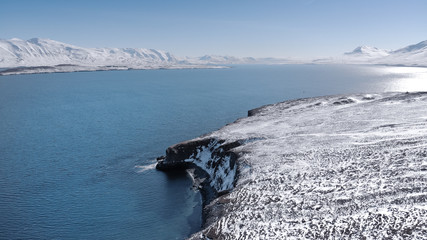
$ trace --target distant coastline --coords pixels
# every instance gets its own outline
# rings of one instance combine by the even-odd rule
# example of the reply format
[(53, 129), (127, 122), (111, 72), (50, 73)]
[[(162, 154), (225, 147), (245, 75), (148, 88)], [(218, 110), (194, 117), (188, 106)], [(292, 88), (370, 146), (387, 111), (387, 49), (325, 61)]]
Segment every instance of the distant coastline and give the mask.
[(177, 57), (170, 53), (162, 50), (138, 48), (85, 48), (53, 40), (37, 38), (23, 40), (14, 38), (9, 40), (0, 39), (0, 75), (66, 72), (122, 70), (145, 69), (178, 69), (201, 68), (223, 68), (228, 65), (257, 64), (267, 65), (290, 64), (330, 64), (373, 65), (419, 67), (427, 67), (427, 41), (425, 41), (392, 51), (380, 49), (375, 47), (363, 46), (358, 47), (351, 52), (344, 53), (340, 56), (316, 59), (278, 58), (266, 57), (262, 58), (209, 55), (198, 57)]
[(204, 65), (187, 65), (165, 66), (161, 66), (143, 67), (139, 68), (122, 66), (84, 66), (69, 64), (60, 64), (53, 66), (42, 66), (20, 67), (0, 69), (0, 76), (16, 75), (27, 74), (35, 74), (58, 73), (81, 72), (109, 71), (115, 71), (138, 70), (149, 70), (172, 69), (213, 69), (230, 68), (226, 66)]
[[(69, 64), (58, 64), (60, 65), (48, 66), (40, 66), (20, 67), (4, 68), (0, 68), (0, 76), (20, 75), (31, 74), (61, 73), (80, 72), (112, 71), (144, 70), (151, 70), (194, 69), (224, 69), (233, 67), (229, 65), (182, 65), (162, 66), (140, 67), (112, 66), (84, 66)], [(336, 63), (288, 63), (291, 64), (298, 64), (305, 65), (303, 64), (311, 65), (309, 64), (320, 65), (344, 65), (374, 66), (395, 67), (404, 67), (423, 68), (427, 68), (427, 65), (417, 65), (395, 64), (364, 64), (352, 63), (354, 64), (346, 63), (342, 64)], [(280, 64), (243, 64), (246, 65), (282, 65)]]

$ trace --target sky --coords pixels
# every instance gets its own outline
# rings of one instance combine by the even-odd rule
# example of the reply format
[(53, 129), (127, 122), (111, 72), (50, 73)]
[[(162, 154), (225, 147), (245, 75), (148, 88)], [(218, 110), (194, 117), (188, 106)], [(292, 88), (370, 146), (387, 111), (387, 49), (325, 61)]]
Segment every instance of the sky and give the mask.
[(144, 1), (122, 0), (118, 1), (98, 0), (1, 0), (0, 5), (0, 39), (17, 38), (28, 40), (35, 37), (51, 39), (83, 47), (122, 47), (151, 48), (169, 51), (177, 56), (201, 56), (206, 54), (225, 55), (241, 57), (277, 57), (310, 58), (334, 56), (351, 51), (358, 46), (365, 45), (394, 50), (405, 46), (427, 40), (427, 1), (423, 0), (255, 0), (162, 0)]

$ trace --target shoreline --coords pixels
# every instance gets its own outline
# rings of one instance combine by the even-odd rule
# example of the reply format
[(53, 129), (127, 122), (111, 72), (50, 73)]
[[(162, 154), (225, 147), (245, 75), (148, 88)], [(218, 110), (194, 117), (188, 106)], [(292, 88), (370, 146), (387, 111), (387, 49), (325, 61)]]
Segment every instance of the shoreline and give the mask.
[[(424, 102), (427, 102), (427, 93), (385, 93), (381, 94), (340, 95), (299, 99), (262, 106), (248, 111), (248, 116), (207, 135), (168, 147), (165, 158), (159, 159), (156, 168), (160, 170), (180, 170), (190, 168), (198, 169), (203, 174), (195, 173), (195, 183), (202, 181), (202, 189), (207, 193), (210, 187), (219, 194), (211, 201), (203, 202), (204, 225), (200, 231), (192, 235), (189, 239), (244, 238), (262, 237), (271, 238), (286, 238), (300, 236), (307, 238), (348, 237), (386, 237), (388, 232), (404, 237), (417, 237), (423, 234), (427, 210), (421, 206), (427, 202), (427, 192), (419, 185), (426, 181), (427, 161), (417, 158), (419, 154), (427, 155), (427, 150), (422, 143), (426, 140), (427, 124), (423, 119)], [(368, 187), (378, 181), (387, 181), (388, 191), (376, 186)], [(373, 229), (371, 225), (387, 216), (393, 216)], [(357, 175), (349, 163), (362, 167), (363, 171)], [(233, 185), (224, 186), (233, 175)], [(409, 162), (411, 167), (401, 165), (402, 161)], [(397, 162), (385, 162), (389, 159), (398, 158)], [(226, 157), (231, 152), (235, 160)], [(395, 228), (402, 223), (406, 228)], [(415, 178), (410, 175), (412, 171), (416, 171)], [(356, 225), (345, 225), (349, 221)], [(323, 159), (332, 159), (323, 163)], [(222, 193), (217, 189), (226, 189)], [(229, 167), (224, 172), (224, 165)], [(414, 180), (398, 180), (409, 178)], [(378, 180), (378, 175), (384, 176)]]
[[(61, 73), (84, 72), (113, 71), (147, 70), (163, 70), (186, 69), (224, 69), (231, 68), (231, 66), (223, 65), (187, 65), (165, 66), (139, 67), (115, 66), (85, 66), (70, 64), (58, 64), (60, 65), (48, 66), (23, 66), (4, 68), (0, 68), (0, 76), (39, 74)], [(302, 65), (335, 65), (364, 66), (368, 67), (372, 66), (383, 67), (398, 67), (421, 68), (427, 68), (427, 65), (396, 64), (376, 63), (326, 63), (307, 62), (305, 63), (282, 63), (260, 64), (256, 63), (248, 64), (232, 64), (235, 65)]]
[[(219, 188), (212, 184), (215, 180), (209, 172), (209, 168), (204, 167), (199, 163), (194, 163), (201, 159), (197, 159), (202, 148), (207, 148), (210, 153), (210, 158), (216, 158), (217, 162), (226, 161), (225, 166), (231, 161), (236, 163), (238, 156), (233, 151), (234, 147), (241, 146), (239, 142), (224, 144), (224, 141), (220, 141), (220, 146), (216, 149), (212, 149), (218, 146), (218, 141), (215, 139), (208, 139), (200, 141), (194, 141), (182, 142), (172, 146), (166, 150), (166, 156), (161, 156), (157, 158), (156, 169), (165, 172), (181, 172), (185, 171), (189, 174), (193, 181), (193, 187), (200, 191), (202, 198), (202, 225), (200, 230), (202, 230), (218, 218), (220, 215), (214, 212), (217, 206), (211, 205), (213, 201), (230, 192), (238, 178), (238, 164), (235, 163), (232, 168), (237, 170), (232, 177), (232, 186), (228, 185), (226, 189)], [(214, 167), (211, 168), (218, 168), (219, 164)], [(194, 158), (193, 162), (188, 160)]]
[(63, 73), (82, 72), (87, 72), (110, 71), (118, 71), (141, 70), (163, 70), (186, 69), (220, 69), (231, 68), (227, 66), (213, 65), (186, 65), (164, 66), (140, 67), (114, 66), (83, 66), (71, 64), (60, 64), (53, 66), (37, 66), (19, 67), (5, 68), (0, 71), (0, 76), (22, 75), (37, 74)]

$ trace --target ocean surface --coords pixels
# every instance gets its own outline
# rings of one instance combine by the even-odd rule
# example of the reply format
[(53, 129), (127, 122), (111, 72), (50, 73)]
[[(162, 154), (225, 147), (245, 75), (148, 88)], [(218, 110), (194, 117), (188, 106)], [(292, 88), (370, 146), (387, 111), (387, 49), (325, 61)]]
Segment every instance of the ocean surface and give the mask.
[(274, 66), (248, 65), (222, 69), (149, 70), (65, 73), (5, 76), (0, 76), (0, 239), (182, 239), (201, 228), (201, 207), (200, 194), (192, 189), (191, 179), (185, 174), (165, 174), (154, 169), (156, 156), (163, 155), (168, 146), (212, 131), (247, 114), (248, 110), (263, 105), (295, 98), (335, 94), (395, 91), (427, 91), (427, 69), (401, 67), (314, 65), (280, 65)]

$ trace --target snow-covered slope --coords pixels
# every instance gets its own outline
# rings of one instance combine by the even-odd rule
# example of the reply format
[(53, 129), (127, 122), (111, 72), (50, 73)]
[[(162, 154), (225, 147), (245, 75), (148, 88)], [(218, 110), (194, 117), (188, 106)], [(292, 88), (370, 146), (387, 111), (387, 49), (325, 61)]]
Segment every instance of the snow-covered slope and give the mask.
[(242, 58), (230, 56), (208, 55), (200, 57), (192, 57), (178, 58), (167, 52), (152, 49), (136, 48), (84, 48), (48, 39), (35, 38), (28, 40), (15, 39), (5, 40), (0, 39), (0, 69), (8, 67), (8, 71), (0, 71), (0, 75), (4, 75), (28, 73), (64, 72), (81, 71), (114, 70), (139, 69), (178, 68), (218, 68), (218, 65), (237, 64), (269, 64), (300, 63), (294, 60), (274, 58), (252, 58), (250, 57)]
[(381, 49), (375, 47), (363, 46), (358, 47), (351, 52), (345, 53), (341, 56), (331, 58), (321, 59), (316, 60), (313, 62), (320, 63), (333, 63), (356, 64), (386, 64), (395, 65), (418, 66), (427, 66), (427, 40), (419, 43), (412, 45), (396, 50), (392, 51)]
[(191, 63), (208, 64), (242, 64), (255, 63), (257, 59), (251, 57), (245, 58), (240, 58), (232, 56), (209, 55), (208, 55), (205, 55), (201, 57), (191, 58), (186, 58), (185, 60)]
[(24, 66), (52, 66), (62, 64), (69, 64), (89, 66), (97, 66), (118, 65), (122, 66), (133, 67), (152, 65), (169, 65), (178, 63), (177, 59), (169, 53), (162, 51), (152, 49), (116, 48), (84, 48), (52, 40), (46, 39), (33, 38), (27, 41), (19, 39), (4, 40), (0, 40), (0, 68)]
[(381, 49), (374, 47), (364, 46), (360, 46), (356, 48), (351, 52), (345, 53), (346, 56), (353, 57), (374, 58), (379, 58), (384, 57), (390, 55), (389, 51)]
[(399, 49), (393, 52), (394, 54), (409, 53), (416, 53), (414, 54), (421, 52), (425, 52), (427, 47), (427, 39), (426, 41), (422, 41), (422, 42)]
[[(32, 67), (47, 66), (54, 67), (61, 64), (63, 70), (65, 65), (75, 65), (86, 68), (83, 70), (92, 69), (95, 67), (103, 67), (152, 68), (179, 66), (221, 65), (228, 64), (245, 64), (268, 63), (290, 63), (289, 59), (265, 58), (254, 58), (250, 57), (242, 58), (230, 56), (206, 55), (201, 57), (185, 58), (178, 58), (167, 52), (152, 49), (134, 48), (84, 48), (48, 39), (35, 38), (28, 40), (23, 40), (14, 38), (9, 40), (0, 40), (0, 68)], [(43, 69), (38, 70), (43, 71)]]
[[(158, 163), (162, 168), (169, 165), (176, 167), (179, 162), (192, 163), (205, 170), (210, 177), (206, 178), (217, 191), (231, 190), (205, 206), (206, 222), (204, 229), (191, 237), (195, 239), (392, 239), (424, 239), (427, 235), (427, 141), (427, 93), (387, 93), (379, 94), (319, 97), (289, 101), (251, 110), (248, 116), (205, 136), (173, 146), (168, 149), (166, 158)], [(231, 153), (237, 156), (234, 160)]]
[(84, 48), (48, 39), (33, 38), (28, 41), (14, 38), (9, 40), (0, 40), (0, 68), (13, 68), (6, 71), (0, 71), (0, 75), (27, 73), (61, 72), (82, 71), (111, 70), (140, 69), (177, 68), (211, 68), (231, 64), (290, 64), (315, 63), (373, 64), (384, 64), (414, 66), (427, 66), (427, 41), (412, 45), (393, 51), (383, 50), (378, 48), (365, 46), (358, 47), (351, 52), (346, 53), (341, 56), (315, 60), (283, 58), (266, 58), (240, 57), (213, 55), (207, 55), (200, 57), (192, 57), (178, 58), (167, 52), (152, 49), (136, 48)]
[(226, 56), (216, 55), (205, 55), (201, 57), (187, 57), (181, 60), (184, 62), (192, 64), (211, 64), (216, 65), (237, 64), (293, 64), (304, 63), (304, 61), (296, 59), (286, 58), (265, 58), (243, 57)]
[(399, 49), (395, 51), (391, 52), (390, 56), (383, 59), (381, 60), (385, 62), (385, 63), (394, 64), (399, 64), (407, 62), (407, 63), (411, 63), (412, 65), (416, 65), (427, 66), (427, 41), (424, 41), (417, 44), (412, 45)]

